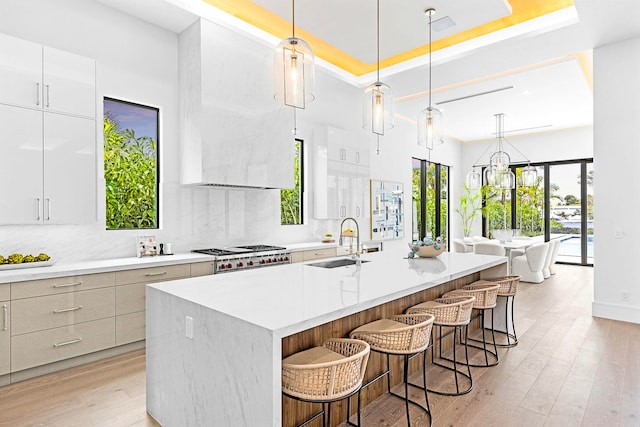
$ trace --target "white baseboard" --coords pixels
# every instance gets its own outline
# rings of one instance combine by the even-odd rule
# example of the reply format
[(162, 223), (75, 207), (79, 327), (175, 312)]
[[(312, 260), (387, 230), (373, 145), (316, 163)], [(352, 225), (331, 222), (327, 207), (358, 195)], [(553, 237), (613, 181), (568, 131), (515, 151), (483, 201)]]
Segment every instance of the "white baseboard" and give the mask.
[(595, 317), (600, 317), (615, 320), (640, 324), (640, 307), (637, 307), (625, 305), (600, 302), (594, 302), (592, 304), (592, 315)]

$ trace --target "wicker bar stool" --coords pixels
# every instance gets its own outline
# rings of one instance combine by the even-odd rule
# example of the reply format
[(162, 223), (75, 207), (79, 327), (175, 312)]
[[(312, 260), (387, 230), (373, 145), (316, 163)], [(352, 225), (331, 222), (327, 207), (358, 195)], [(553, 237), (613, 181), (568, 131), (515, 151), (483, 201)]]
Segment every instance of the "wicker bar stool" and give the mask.
[[(500, 286), (493, 282), (478, 281), (459, 289), (447, 293), (443, 296), (465, 295), (471, 295), (476, 298), (473, 304), (473, 308), (477, 313), (475, 316), (471, 315), (471, 321), (479, 318), (482, 332), (482, 340), (467, 337), (468, 340), (481, 343), (482, 347), (468, 343), (469, 346), (483, 350), (485, 360), (485, 364), (473, 363), (469, 363), (472, 367), (488, 367), (497, 365), (499, 361), (494, 331), (494, 309), (497, 303), (497, 296)], [(485, 312), (491, 310), (491, 327), (492, 341), (488, 343), (485, 335), (486, 329), (484, 328)], [(486, 346), (490, 343), (493, 347), (493, 351)], [(493, 360), (489, 363), (489, 355), (491, 355)]]
[[(506, 335), (507, 340), (507, 344), (499, 343), (495, 344), (501, 347), (515, 347), (518, 343), (517, 335), (515, 330), (514, 315), (514, 305), (515, 297), (520, 280), (520, 276), (514, 275), (508, 276), (485, 279), (487, 281), (494, 282), (500, 285), (498, 293), (498, 297), (501, 298), (505, 301), (505, 331), (495, 329), (495, 332)], [(513, 338), (513, 344), (511, 341)]]
[[(433, 425), (426, 387), (426, 350), (429, 346), (431, 331), (435, 316), (428, 314), (412, 314), (410, 315), (398, 315), (368, 323), (350, 332), (350, 338), (360, 339), (369, 343), (373, 352), (377, 352), (386, 356), (386, 370), (365, 384), (363, 388), (382, 378), (387, 376), (387, 388), (390, 395), (403, 399), (405, 402), (407, 425), (410, 426), (409, 403), (416, 405), (426, 412), (429, 417), (429, 425)], [(405, 391), (404, 397), (391, 391), (389, 361), (390, 355), (402, 356), (404, 362), (403, 369), (403, 379)], [(417, 386), (408, 381), (408, 368), (409, 360), (421, 353), (423, 354), (423, 381), (424, 387)], [(409, 400), (408, 385), (415, 386), (424, 390), (426, 407), (410, 399)], [(360, 395), (358, 395), (358, 404), (360, 404)]]
[[(347, 398), (358, 392), (361, 388), (370, 351), (370, 345), (364, 341), (353, 339), (333, 338), (325, 341), (322, 346), (316, 347), (291, 355), (282, 361), (282, 390), (285, 395), (294, 399), (307, 402), (322, 403), (322, 410), (299, 426), (305, 426), (322, 415), (323, 426), (331, 426), (331, 403), (340, 400)], [(360, 425), (359, 408), (358, 406), (358, 425)]]
[[(469, 322), (475, 297), (468, 295), (452, 296), (439, 298), (434, 301), (428, 301), (412, 307), (407, 310), (407, 314), (431, 314), (435, 317), (433, 325), (438, 326), (439, 334), (438, 338), (439, 344), (439, 360), (448, 360), (443, 357), (442, 350), (442, 339), (452, 334), (442, 335), (442, 327), (453, 327), (453, 367), (449, 366), (440, 362), (436, 362), (433, 345), (431, 347), (433, 364), (454, 372), (456, 391), (452, 392), (428, 388), (428, 391), (441, 395), (454, 396), (469, 393), (473, 387), (473, 382), (468, 357), (466, 336), (467, 336)], [(467, 373), (462, 372), (458, 367), (455, 338), (458, 331), (462, 335), (463, 327), (465, 331), (465, 339), (463, 343), (465, 351), (465, 364), (467, 368)], [(463, 390), (461, 390), (458, 377), (459, 375), (467, 379), (470, 385)]]

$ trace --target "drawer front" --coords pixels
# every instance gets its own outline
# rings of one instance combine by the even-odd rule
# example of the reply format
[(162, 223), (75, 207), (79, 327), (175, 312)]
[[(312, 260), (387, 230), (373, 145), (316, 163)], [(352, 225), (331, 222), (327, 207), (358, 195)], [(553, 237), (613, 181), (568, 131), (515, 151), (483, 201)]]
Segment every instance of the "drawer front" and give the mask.
[(10, 299), (10, 290), (11, 288), (9, 283), (4, 283), (6, 284), (0, 284), (0, 301), (9, 301)]
[(5, 301), (0, 303), (0, 376), (10, 373), (10, 330), (11, 302)]
[(190, 264), (182, 264), (180, 265), (175, 265), (159, 267), (155, 267), (118, 271), (116, 273), (116, 284), (121, 285), (137, 283), (148, 283), (167, 280), (190, 277)]
[(11, 368), (13, 372), (101, 350), (114, 346), (115, 340), (115, 322), (113, 317), (89, 322), (11, 337)]
[(214, 267), (214, 262), (209, 261), (207, 262), (195, 263), (191, 264), (191, 277), (196, 277), (200, 276), (211, 275), (215, 273), (213, 271)]
[(119, 315), (143, 311), (146, 309), (145, 304), (145, 300), (146, 284), (140, 283), (141, 284), (125, 285), (116, 287), (115, 293), (116, 301), (116, 315)]
[(292, 263), (298, 263), (304, 261), (304, 251), (300, 251), (296, 252), (292, 252), (291, 257)]
[(12, 302), (12, 325), (11, 332), (12, 336), (84, 322), (115, 316), (115, 287), (96, 289), (88, 291), (73, 292), (62, 294), (16, 300)]
[(123, 315), (115, 317), (116, 345), (121, 345), (146, 339), (145, 333), (146, 331), (146, 312), (142, 312), (137, 312)]
[(310, 250), (304, 252), (304, 260), (311, 260), (332, 257), (336, 257), (336, 248), (327, 248), (325, 249)]
[(48, 295), (58, 294), (113, 286), (115, 283), (115, 272), (93, 274), (63, 277), (11, 283), (11, 290), (12, 300)]

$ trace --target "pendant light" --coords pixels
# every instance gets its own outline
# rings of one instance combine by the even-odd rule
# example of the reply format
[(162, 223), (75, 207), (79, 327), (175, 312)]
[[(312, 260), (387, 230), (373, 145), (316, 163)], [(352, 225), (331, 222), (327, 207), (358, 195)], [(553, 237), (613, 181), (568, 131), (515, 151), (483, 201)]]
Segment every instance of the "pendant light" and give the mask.
[(384, 135), (385, 131), (394, 128), (393, 105), (393, 95), (390, 87), (380, 81), (380, 0), (377, 0), (377, 63), (376, 82), (367, 87), (364, 93), (363, 104), (363, 128), (369, 130), (373, 133), (379, 135)]
[(430, 150), (436, 145), (444, 143), (443, 128), (443, 116), (440, 110), (432, 106), (432, 17), (436, 12), (434, 8), (427, 8), (424, 13), (429, 17), (429, 104), (429, 106), (420, 112), (418, 119), (418, 145), (423, 146)]
[(275, 99), (284, 104), (295, 108), (304, 109), (307, 102), (311, 102), (315, 99), (314, 90), (314, 55), (308, 44), (302, 39), (295, 37), (295, 0), (292, 0), (292, 37), (285, 39), (277, 46), (274, 57), (274, 75)]

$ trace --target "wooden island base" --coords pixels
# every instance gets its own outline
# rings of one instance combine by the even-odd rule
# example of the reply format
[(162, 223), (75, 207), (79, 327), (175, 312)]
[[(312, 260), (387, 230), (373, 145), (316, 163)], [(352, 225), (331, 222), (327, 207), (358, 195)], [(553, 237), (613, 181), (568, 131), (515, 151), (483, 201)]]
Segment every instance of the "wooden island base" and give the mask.
[[(320, 346), (327, 339), (333, 337), (347, 337), (351, 331), (364, 324), (383, 318), (404, 313), (407, 308), (429, 300), (434, 300), (449, 291), (460, 288), (482, 278), (504, 275), (504, 270), (502, 266), (498, 266), (460, 278), (372, 308), (354, 314), (286, 337), (282, 339), (282, 354), (283, 358), (300, 351), (316, 346)], [(283, 396), (282, 401), (282, 426), (287, 427), (295, 427), (320, 411), (322, 405), (302, 402)], [(380, 380), (363, 390), (361, 394), (363, 408), (387, 392), (386, 380)], [(384, 371), (386, 362), (383, 355), (372, 352), (368, 362), (365, 378), (365, 383)], [(332, 403), (331, 409), (332, 417), (332, 426), (338, 425), (346, 421), (346, 400)], [(392, 386), (402, 382), (402, 357), (391, 357), (391, 382)], [(410, 364), (410, 375), (421, 370), (422, 356), (412, 360)], [(443, 344), (443, 351), (451, 348), (452, 339), (446, 339)], [(355, 415), (357, 399), (353, 398), (351, 407), (352, 415)], [(471, 331), (479, 328), (479, 321), (475, 321), (469, 326)], [(431, 362), (429, 351), (427, 363)], [(434, 348), (437, 354), (438, 348)]]

